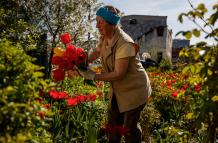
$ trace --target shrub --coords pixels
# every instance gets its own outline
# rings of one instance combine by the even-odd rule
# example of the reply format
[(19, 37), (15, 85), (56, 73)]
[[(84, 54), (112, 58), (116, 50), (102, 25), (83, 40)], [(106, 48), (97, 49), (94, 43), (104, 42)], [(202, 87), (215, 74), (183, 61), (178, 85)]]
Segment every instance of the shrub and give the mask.
[(37, 130), (41, 125), (40, 117), (38, 115), (41, 109), (39, 103), (35, 100), (39, 95), (40, 91), (47, 89), (47, 83), (42, 78), (43, 74), (38, 71), (42, 68), (31, 63), (33, 59), (27, 55), (25, 53), (20, 45), (12, 45), (10, 41), (5, 40), (1, 40), (0, 43), (0, 128), (0, 142), (26, 142), (38, 137), (43, 137), (41, 136), (36, 136)]

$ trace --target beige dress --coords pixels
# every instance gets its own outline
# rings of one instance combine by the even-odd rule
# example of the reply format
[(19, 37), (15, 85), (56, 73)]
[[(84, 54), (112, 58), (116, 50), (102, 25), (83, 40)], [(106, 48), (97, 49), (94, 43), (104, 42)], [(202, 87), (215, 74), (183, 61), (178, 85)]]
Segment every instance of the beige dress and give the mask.
[(114, 81), (111, 82), (111, 88), (108, 96), (112, 96), (114, 92), (116, 97), (118, 106), (120, 112), (123, 112), (131, 110), (136, 108), (145, 103), (147, 98), (151, 93), (151, 90), (150, 81), (147, 74), (142, 66), (140, 62), (136, 57), (138, 50), (138, 45), (134, 43), (134, 41), (124, 32), (120, 29), (118, 29), (115, 33), (114, 37), (109, 41), (104, 40), (103, 39), (99, 45), (98, 49), (100, 52), (100, 56), (102, 61), (103, 67), (106, 72), (111, 72), (114, 70), (115, 64), (115, 60), (121, 58), (129, 57), (129, 63), (125, 77), (123, 79)]

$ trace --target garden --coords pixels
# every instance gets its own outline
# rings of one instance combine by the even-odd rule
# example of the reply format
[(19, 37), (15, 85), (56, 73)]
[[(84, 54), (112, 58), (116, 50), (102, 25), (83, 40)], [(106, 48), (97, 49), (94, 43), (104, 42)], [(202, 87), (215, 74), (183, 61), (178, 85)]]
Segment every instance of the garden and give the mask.
[[(117, 134), (125, 135), (128, 131), (125, 127), (119, 126), (112, 128), (107, 125), (107, 109), (109, 102), (108, 93), (109, 83), (100, 81), (95, 81), (85, 80), (78, 71), (77, 67), (81, 70), (86, 70), (87, 66), (87, 53), (96, 42), (90, 35), (99, 36), (91, 27), (94, 16), (95, 9), (101, 5), (96, 0), (86, 1), (81, 0), (62, 3), (58, 1), (49, 2), (32, 0), (27, 1), (17, 0), (0, 1), (0, 25), (2, 28), (0, 34), (0, 142), (5, 143), (49, 143), (53, 142), (58, 143), (107, 143), (107, 133), (111, 132)], [(172, 64), (170, 61), (162, 60), (159, 67), (150, 67), (145, 69), (149, 76), (152, 87), (152, 94), (148, 99), (147, 103), (141, 114), (140, 121), (144, 142), (161, 143), (214, 143), (218, 142), (218, 46), (218, 30), (217, 26), (218, 12), (218, 3), (213, 4), (213, 12), (208, 16), (208, 11), (204, 4), (200, 4), (195, 7), (191, 5), (191, 10), (178, 16), (178, 20), (182, 23), (185, 17), (196, 23), (196, 20), (203, 20), (203, 28), (197, 24), (197, 28), (189, 31), (182, 31), (178, 33), (188, 39), (194, 37), (198, 37), (202, 34), (206, 34), (205, 39), (210, 38), (214, 40), (214, 45), (204, 41), (200, 42), (183, 49), (180, 53), (181, 62)], [(91, 70), (97, 74), (102, 70), (99, 63), (92, 66)]]

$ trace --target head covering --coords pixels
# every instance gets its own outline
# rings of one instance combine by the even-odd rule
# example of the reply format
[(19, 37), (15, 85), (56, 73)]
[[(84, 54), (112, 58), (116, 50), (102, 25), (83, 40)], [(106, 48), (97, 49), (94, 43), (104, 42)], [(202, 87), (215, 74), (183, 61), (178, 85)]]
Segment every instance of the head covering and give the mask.
[(96, 15), (102, 17), (104, 20), (113, 25), (117, 25), (118, 24), (120, 20), (120, 16), (119, 16), (116, 14), (112, 12), (106, 7), (102, 7), (98, 9), (96, 13)]

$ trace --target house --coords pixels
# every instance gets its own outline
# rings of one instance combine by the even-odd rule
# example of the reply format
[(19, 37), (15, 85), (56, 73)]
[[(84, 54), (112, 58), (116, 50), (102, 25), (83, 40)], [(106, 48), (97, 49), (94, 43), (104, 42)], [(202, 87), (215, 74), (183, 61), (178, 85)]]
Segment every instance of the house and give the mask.
[(123, 16), (121, 19), (121, 26), (124, 31), (132, 37), (134, 41), (140, 45), (140, 49), (139, 56), (141, 57), (144, 52), (146, 52), (150, 54), (152, 59), (154, 60), (159, 63), (162, 58), (167, 59), (171, 61), (172, 55), (172, 31), (168, 29), (167, 22), (167, 16), (160, 16), (140, 15), (126, 15), (128, 16)]

